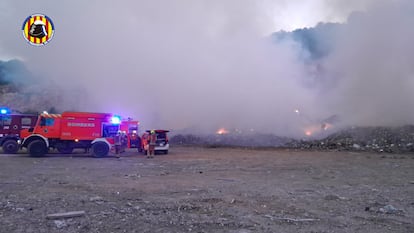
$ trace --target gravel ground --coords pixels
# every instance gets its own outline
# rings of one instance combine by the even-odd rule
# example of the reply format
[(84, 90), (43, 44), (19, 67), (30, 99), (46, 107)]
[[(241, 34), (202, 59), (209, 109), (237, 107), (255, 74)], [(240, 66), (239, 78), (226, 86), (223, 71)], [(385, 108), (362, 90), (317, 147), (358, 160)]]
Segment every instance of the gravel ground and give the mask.
[[(125, 152), (119, 160), (113, 156), (99, 159), (82, 154), (65, 155), (53, 154), (40, 158), (29, 157), (25, 154), (10, 155), (0, 154), (0, 232), (193, 232), (237, 232), (241, 233), (256, 232), (373, 232), (414, 232), (414, 155), (410, 154), (335, 151), (314, 151), (298, 150), (186, 147), (172, 147), (169, 155), (158, 155), (153, 159), (148, 159), (132, 151)], [(59, 215), (67, 213), (73, 216)]]

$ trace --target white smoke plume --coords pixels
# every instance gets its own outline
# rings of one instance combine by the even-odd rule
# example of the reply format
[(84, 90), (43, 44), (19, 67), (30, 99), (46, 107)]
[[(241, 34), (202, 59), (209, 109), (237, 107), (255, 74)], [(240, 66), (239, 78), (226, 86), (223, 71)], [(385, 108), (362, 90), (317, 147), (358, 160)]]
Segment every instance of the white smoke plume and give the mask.
[[(178, 0), (166, 1), (38, 1), (34, 3), (8, 0), (0, 3), (0, 19), (8, 24), (2, 26), (8, 35), (0, 38), (0, 50), (2, 57), (19, 58), (24, 60), (34, 72), (69, 90), (77, 89), (84, 93), (80, 96), (76, 93), (64, 97), (74, 99), (78, 104), (78, 110), (114, 112), (140, 120), (145, 127), (167, 128), (174, 130), (191, 129), (209, 133), (220, 127), (251, 130), (288, 136), (303, 135), (303, 126), (337, 114), (342, 123), (348, 125), (395, 125), (413, 123), (413, 64), (411, 42), (413, 38), (412, 20), (413, 4), (409, 1), (337, 1), (318, 0), (308, 6), (301, 1), (272, 0), (262, 1), (247, 0), (207, 1)], [(357, 22), (350, 22), (337, 36), (336, 46), (332, 53), (318, 62), (325, 70), (324, 78), (333, 83), (328, 89), (308, 86), (309, 68), (297, 56), (300, 46), (294, 42), (274, 43), (267, 35), (283, 29), (291, 31), (295, 27), (313, 26), (320, 22), (343, 22), (354, 9), (368, 12)], [(56, 28), (55, 36), (48, 45), (38, 48), (24, 43), (20, 29), (23, 20), (32, 13), (44, 13), (53, 19)]]
[(325, 101), (332, 110), (341, 116), (349, 124), (377, 126), (398, 126), (414, 122), (414, 77), (414, 52), (412, 42), (414, 38), (414, 30), (412, 26), (414, 22), (414, 1), (387, 1), (383, 3), (378, 2), (371, 10), (363, 14), (356, 14), (350, 17), (349, 22), (337, 36), (338, 38), (336, 49), (331, 56), (327, 57), (324, 61), (329, 70), (335, 71), (331, 78), (339, 80), (336, 87), (330, 90)]

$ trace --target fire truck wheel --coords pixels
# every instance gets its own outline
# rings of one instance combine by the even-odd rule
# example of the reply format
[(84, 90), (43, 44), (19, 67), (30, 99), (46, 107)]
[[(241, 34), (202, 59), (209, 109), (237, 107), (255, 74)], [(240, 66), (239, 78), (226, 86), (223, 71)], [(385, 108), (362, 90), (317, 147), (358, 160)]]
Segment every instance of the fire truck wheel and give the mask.
[(95, 157), (103, 157), (107, 155), (108, 155), (110, 147), (104, 142), (97, 142), (92, 145), (92, 152)]
[(46, 154), (48, 150), (44, 141), (40, 140), (35, 140), (31, 142), (30, 142), (27, 148), (30, 155), (36, 157), (42, 156)]
[(4, 153), (9, 154), (13, 154), (17, 153), (17, 152), (19, 148), (19, 147), (16, 141), (14, 140), (7, 140), (7, 141), (3, 143), (3, 149)]

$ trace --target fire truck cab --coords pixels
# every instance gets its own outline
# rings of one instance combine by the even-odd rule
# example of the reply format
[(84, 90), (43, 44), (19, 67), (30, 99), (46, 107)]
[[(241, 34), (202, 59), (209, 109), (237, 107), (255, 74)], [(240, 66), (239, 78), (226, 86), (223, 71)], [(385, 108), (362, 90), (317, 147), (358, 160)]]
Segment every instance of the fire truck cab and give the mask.
[(9, 114), (9, 110), (4, 108), (0, 108), (0, 145), (2, 148), (4, 153), (11, 154), (15, 154), (20, 149), (18, 144), (20, 140), (19, 134), (21, 129), (27, 129), (35, 125), (37, 119), (37, 115), (27, 114)]
[(115, 142), (115, 138), (120, 130), (120, 117), (107, 113), (73, 112), (65, 112), (61, 114), (43, 114), (39, 115), (36, 125), (32, 128), (23, 130), (19, 133), (22, 140), (21, 147), (26, 148), (31, 156), (42, 156), (46, 154), (50, 148), (56, 149), (62, 153), (72, 153), (73, 149), (78, 148), (83, 148), (87, 152), (90, 148), (92, 154), (96, 157), (101, 157), (106, 156), (113, 147)]

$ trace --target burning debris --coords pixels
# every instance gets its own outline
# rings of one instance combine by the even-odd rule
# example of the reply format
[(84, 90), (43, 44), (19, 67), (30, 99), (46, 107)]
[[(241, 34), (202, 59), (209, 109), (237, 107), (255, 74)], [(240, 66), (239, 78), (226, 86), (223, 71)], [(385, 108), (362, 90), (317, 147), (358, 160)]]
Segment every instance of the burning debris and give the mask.
[(291, 142), (291, 139), (270, 134), (244, 135), (229, 134), (215, 135), (198, 136), (192, 135), (180, 135), (182, 134), (171, 137), (170, 142), (171, 144), (184, 145), (193, 145), (213, 147), (228, 146), (253, 147), (282, 147), (287, 143)]
[(327, 136), (333, 132), (334, 126), (335, 124), (339, 123), (339, 117), (336, 115), (332, 115), (327, 118), (320, 120), (314, 119), (314, 118), (298, 109), (295, 109), (294, 112), (297, 115), (298, 119), (300, 125), (304, 125), (303, 128), (303, 134), (308, 138), (322, 138)]
[(337, 150), (360, 151), (382, 152), (393, 153), (401, 153), (414, 152), (414, 127), (413, 125), (395, 128), (385, 127), (353, 127), (339, 131), (319, 140), (297, 140), (290, 142), (285, 146), (289, 148), (306, 149)]
[(306, 136), (311, 137), (315, 137), (319, 138), (324, 137), (332, 133), (334, 128), (333, 121), (328, 120), (324, 120), (317, 124), (316, 124), (306, 127), (304, 131)]
[(225, 146), (257, 147), (279, 147), (284, 145), (289, 142), (291, 139), (270, 134), (262, 134), (258, 133), (253, 129), (251, 129), (244, 131), (240, 129), (230, 129), (220, 128), (213, 134), (203, 135), (183, 134), (179, 134), (171, 137), (169, 141), (173, 144), (184, 145), (194, 145), (214, 147)]
[(217, 130), (216, 133), (216, 134), (221, 135), (227, 134), (230, 132), (224, 128), (221, 128)]
[(379, 127), (353, 127), (345, 129), (332, 133), (321, 139), (313, 139), (309, 136), (299, 140), (290, 138), (282, 137), (270, 134), (238, 134), (230, 132), (226, 134), (221, 134), (202, 136), (197, 136), (189, 134), (185, 135), (181, 134), (173, 136), (170, 141), (172, 144), (185, 145), (214, 146), (231, 146), (254, 147), (264, 147), (285, 148), (300, 149), (323, 150), (354, 151), (380, 152), (393, 153), (407, 153), (414, 152), (414, 125), (395, 128)]

